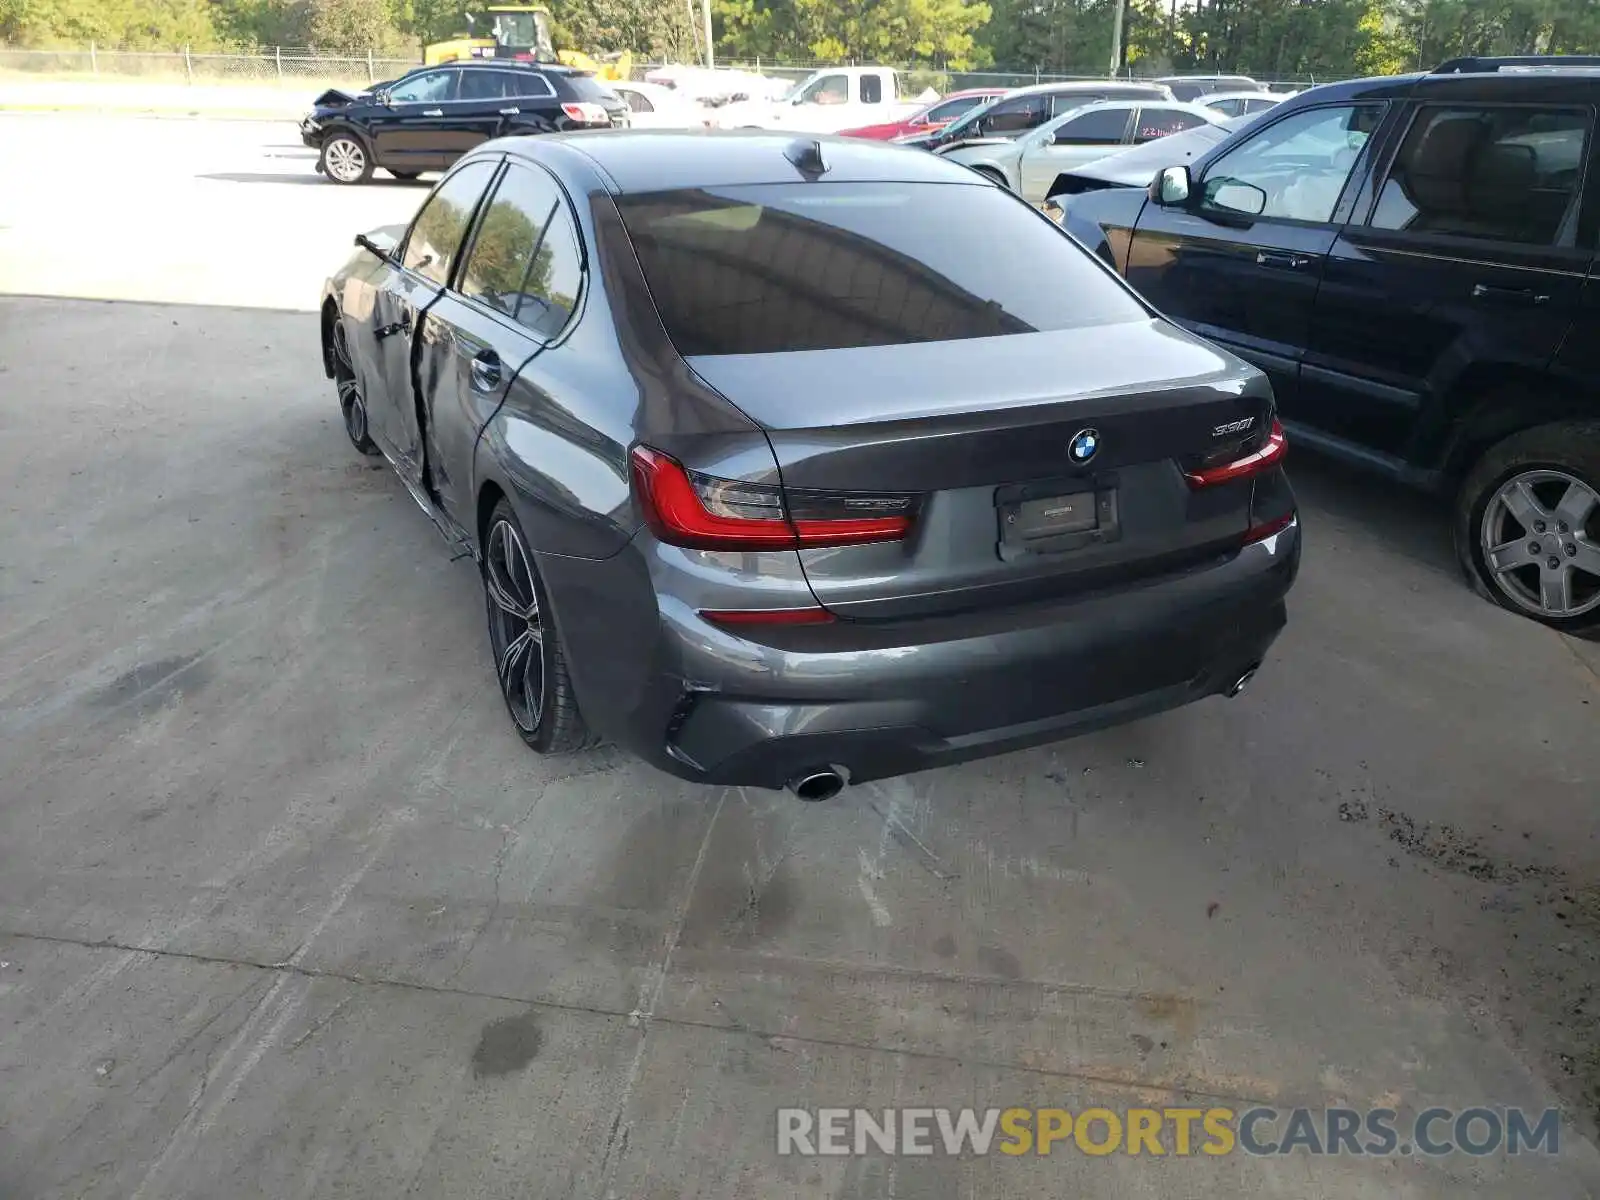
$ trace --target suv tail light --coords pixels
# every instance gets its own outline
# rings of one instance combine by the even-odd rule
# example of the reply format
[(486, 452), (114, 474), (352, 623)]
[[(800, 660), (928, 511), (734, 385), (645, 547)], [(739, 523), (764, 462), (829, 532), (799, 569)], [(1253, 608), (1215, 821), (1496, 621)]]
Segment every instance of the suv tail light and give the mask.
[(588, 102), (562, 103), (562, 110), (569, 120), (579, 124), (598, 125), (609, 125), (611, 121), (607, 110), (600, 104)]
[(638, 445), (631, 454), (634, 488), (646, 522), (660, 541), (690, 548), (720, 550), (794, 549), (865, 544), (903, 540), (910, 529), (918, 507), (917, 496), (796, 489), (724, 479), (689, 471), (669, 455)]
[(1192, 488), (1208, 487), (1256, 476), (1281, 464), (1287, 451), (1285, 434), (1278, 420), (1274, 418), (1266, 439), (1257, 448), (1241, 456), (1218, 463), (1184, 468), (1185, 479)]

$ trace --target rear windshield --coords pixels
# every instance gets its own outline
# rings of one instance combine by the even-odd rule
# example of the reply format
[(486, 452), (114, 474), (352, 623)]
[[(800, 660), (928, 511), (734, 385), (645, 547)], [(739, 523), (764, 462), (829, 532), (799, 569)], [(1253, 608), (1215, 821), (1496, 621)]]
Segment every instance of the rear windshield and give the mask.
[(668, 335), (684, 356), (766, 353), (890, 345), (1014, 334), (1146, 318), (1144, 308), (1059, 229), (992, 184), (798, 183), (658, 192), (619, 197), (619, 207)]
[(616, 95), (593, 75), (575, 73), (561, 76), (573, 99), (586, 102), (617, 101)]

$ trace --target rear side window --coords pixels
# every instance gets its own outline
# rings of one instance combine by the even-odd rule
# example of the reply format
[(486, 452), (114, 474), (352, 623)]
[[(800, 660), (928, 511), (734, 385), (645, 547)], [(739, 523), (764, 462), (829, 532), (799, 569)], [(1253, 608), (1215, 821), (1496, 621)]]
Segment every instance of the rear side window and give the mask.
[(631, 90), (622, 91), (621, 95), (631, 111), (642, 113), (649, 113), (654, 111), (654, 104), (645, 96), (639, 92)]
[(580, 260), (576, 250), (576, 237), (564, 199), (554, 181), (542, 171), (512, 163), (496, 189), (478, 226), (457, 290), (507, 316), (546, 338), (560, 333), (573, 310), (581, 279)]
[(862, 103), (869, 104), (876, 104), (882, 101), (882, 82), (879, 76), (868, 74), (860, 77), (860, 98)]
[[(618, 198), (619, 207), (667, 333), (685, 356), (808, 351), (995, 336), (1147, 318), (1146, 310), (1069, 238), (1000, 189), (986, 185), (843, 183), (763, 185), (649, 193)], [(983, 240), (954, 235), (952, 231), (987, 230)]]
[(467, 70), (462, 72), (458, 98), (464, 101), (499, 99), (507, 95), (508, 73), (504, 72), (484, 70)]
[(1583, 175), (1584, 152), (1591, 122), (1585, 110), (1465, 106), (1423, 108), (1417, 115), (1390, 169), (1369, 223), (1375, 228), (1545, 246), (1571, 241)]
[(1205, 123), (1204, 119), (1195, 114), (1172, 108), (1147, 107), (1139, 111), (1135, 130), (1134, 144), (1142, 144), (1180, 132)]
[(466, 165), (444, 179), (424, 203), (413, 223), (407, 239), (402, 261), (404, 267), (442, 287), (447, 283), (453, 265), (460, 253), (463, 239), (479, 201), (497, 167), (497, 162), (477, 161)]
[[(579, 101), (590, 102), (600, 102), (616, 99), (616, 94), (606, 87), (591, 74), (571, 74), (563, 77), (563, 82), (571, 97)], [(535, 84), (534, 95), (547, 94), (537, 89)], [(541, 75), (540, 82), (545, 82)]]
[(1051, 117), (1058, 117), (1088, 104), (1098, 102), (1109, 97), (1089, 92), (1077, 91), (1076, 92), (1056, 93), (1050, 96)]
[(547, 98), (555, 95), (550, 83), (543, 74), (531, 71), (499, 72), (503, 85), (503, 96), (507, 98)]

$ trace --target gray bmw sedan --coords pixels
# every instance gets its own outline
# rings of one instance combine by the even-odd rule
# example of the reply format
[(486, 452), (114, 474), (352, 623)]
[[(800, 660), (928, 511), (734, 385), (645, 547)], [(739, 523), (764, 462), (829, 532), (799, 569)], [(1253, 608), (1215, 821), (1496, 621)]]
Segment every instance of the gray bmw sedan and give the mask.
[(497, 682), (522, 739), (545, 754), (610, 740), (684, 779), (791, 789), (814, 800), (857, 782), (1034, 745), (1243, 688), (1283, 626), (1301, 543), (1270, 386), (1257, 370), (1166, 321), (1059, 228), (1020, 199), (931, 154), (874, 142), (752, 133), (613, 132), (495, 140), (468, 154), (433, 188), (408, 229), (375, 230), (324, 288), (322, 358), (356, 448), (387, 460), (446, 536), (480, 565)]

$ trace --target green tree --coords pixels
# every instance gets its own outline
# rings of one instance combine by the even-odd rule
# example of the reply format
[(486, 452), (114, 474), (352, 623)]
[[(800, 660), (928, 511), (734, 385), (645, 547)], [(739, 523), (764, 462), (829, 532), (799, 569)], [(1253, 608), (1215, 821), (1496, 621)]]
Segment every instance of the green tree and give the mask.
[(400, 36), (393, 24), (388, 0), (310, 0), (307, 34), (311, 45), (318, 50), (346, 54), (362, 54), (374, 49), (393, 48)]

